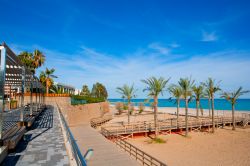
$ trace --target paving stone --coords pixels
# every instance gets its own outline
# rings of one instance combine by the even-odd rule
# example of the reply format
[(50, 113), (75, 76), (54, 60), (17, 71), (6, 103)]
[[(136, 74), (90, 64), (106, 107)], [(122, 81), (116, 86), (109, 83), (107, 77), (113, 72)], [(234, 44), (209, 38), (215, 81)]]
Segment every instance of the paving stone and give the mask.
[(69, 166), (69, 160), (65, 146), (61, 128), (58, 116), (59, 116), (58, 111), (51, 106), (49, 106), (37, 119), (34, 123), (31, 129), (25, 135), (25, 140), (22, 140), (18, 145), (15, 152), (9, 154), (2, 164), (4, 166), (10, 166), (14, 165), (21, 166), (41, 166), (39, 165), (52, 166), (62, 165)]

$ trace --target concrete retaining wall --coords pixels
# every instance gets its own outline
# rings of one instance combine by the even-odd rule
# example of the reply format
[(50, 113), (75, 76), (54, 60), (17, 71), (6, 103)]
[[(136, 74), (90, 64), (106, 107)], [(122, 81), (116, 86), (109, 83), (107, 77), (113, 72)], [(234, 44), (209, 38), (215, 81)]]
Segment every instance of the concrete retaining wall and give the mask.
[[(70, 104), (71, 100), (70, 101), (70, 97), (45, 97), (45, 102), (46, 104), (50, 104), (52, 105), (57, 104), (64, 115), (64, 116), (67, 121), (69, 126), (73, 126), (83, 124), (89, 124), (90, 120), (90, 119), (94, 118), (101, 117), (105, 114), (109, 113), (109, 104), (108, 102), (94, 103), (90, 104), (78, 105), (74, 106)], [(25, 96), (24, 98), (24, 102), (25, 104), (30, 103), (30, 96)], [(35, 96), (33, 96), (33, 100), (35, 103)]]

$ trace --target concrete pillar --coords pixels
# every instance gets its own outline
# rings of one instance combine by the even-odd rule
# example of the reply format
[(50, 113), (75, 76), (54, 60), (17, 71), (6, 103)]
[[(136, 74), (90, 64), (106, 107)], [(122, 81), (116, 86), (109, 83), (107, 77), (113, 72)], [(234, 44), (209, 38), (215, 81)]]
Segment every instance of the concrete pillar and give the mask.
[(33, 115), (33, 95), (32, 97), (33, 93), (33, 74), (31, 75), (30, 86), (30, 115)]
[(22, 81), (21, 90), (21, 108), (22, 106), (20, 116), (20, 121), (23, 122), (24, 118), (24, 98), (25, 84), (25, 68), (26, 67), (22, 66), (22, 79), (21, 83)]
[(0, 70), (0, 144), (1, 146), (3, 142), (2, 141), (2, 135), (4, 119), (3, 120), (4, 104), (4, 91), (5, 79), (6, 63), (6, 48), (5, 48), (2, 46), (0, 46), (1, 55)]

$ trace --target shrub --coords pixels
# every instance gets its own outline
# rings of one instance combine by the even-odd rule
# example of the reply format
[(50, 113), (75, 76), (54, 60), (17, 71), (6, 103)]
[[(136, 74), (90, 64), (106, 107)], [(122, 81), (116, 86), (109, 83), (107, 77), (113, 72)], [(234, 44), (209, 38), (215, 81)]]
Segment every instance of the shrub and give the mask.
[(147, 142), (150, 144), (155, 143), (159, 144), (166, 143), (166, 140), (162, 139), (163, 138), (155, 137), (157, 138), (153, 138), (153, 139)]
[(128, 105), (127, 104), (123, 104), (123, 108), (124, 110), (128, 110)]
[(86, 96), (75, 95), (71, 96), (71, 104), (74, 105), (82, 104), (91, 103), (96, 103), (103, 102), (106, 100), (103, 98), (98, 98), (87, 96)]
[(115, 107), (118, 111), (118, 114), (121, 114), (123, 110), (124, 106), (123, 107), (123, 103), (119, 102), (117, 102), (115, 106)]
[(143, 103), (139, 103), (139, 114), (143, 112), (145, 108), (144, 104)]

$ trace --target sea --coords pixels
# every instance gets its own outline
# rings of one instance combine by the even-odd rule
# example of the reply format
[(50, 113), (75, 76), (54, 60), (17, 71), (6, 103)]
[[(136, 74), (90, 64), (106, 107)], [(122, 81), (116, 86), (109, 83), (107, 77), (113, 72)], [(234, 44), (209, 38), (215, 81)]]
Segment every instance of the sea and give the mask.
[[(231, 110), (232, 108), (231, 103), (224, 99), (215, 99), (214, 101), (215, 109), (218, 110)], [(250, 99), (238, 99), (236, 104), (235, 106), (235, 110), (242, 111), (249, 111), (250, 113)], [(172, 100), (166, 99), (158, 99), (158, 107), (176, 107), (176, 102), (173, 98)], [(132, 99), (132, 101), (131, 102), (135, 105), (133, 106), (138, 106), (140, 102), (141, 103), (144, 103), (145, 106), (150, 106), (153, 101), (152, 99), (147, 102), (144, 101), (147, 99)], [(203, 109), (207, 109), (209, 108), (208, 101), (207, 99), (201, 99), (200, 104)], [(126, 102), (126, 100), (124, 99), (108, 99), (108, 100), (111, 104), (115, 104), (117, 102)], [(196, 108), (195, 100), (193, 100), (189, 102), (189, 108)], [(181, 107), (185, 107), (185, 102), (182, 100), (181, 99), (180, 106)]]

